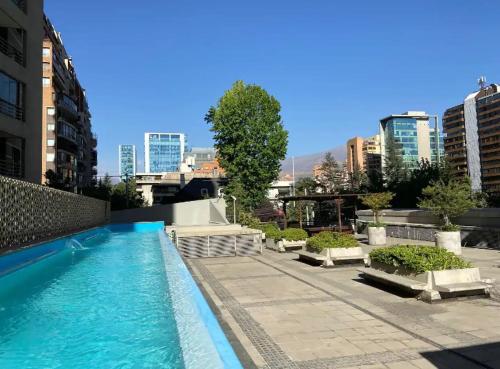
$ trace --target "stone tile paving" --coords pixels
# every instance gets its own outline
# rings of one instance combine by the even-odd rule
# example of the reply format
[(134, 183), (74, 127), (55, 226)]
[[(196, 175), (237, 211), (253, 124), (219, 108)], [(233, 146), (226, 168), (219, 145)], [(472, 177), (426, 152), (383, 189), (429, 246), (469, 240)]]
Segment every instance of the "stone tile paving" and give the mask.
[[(401, 297), (361, 282), (355, 267), (344, 267), (337, 269), (324, 269), (297, 262), (293, 254), (280, 254), (266, 251), (263, 256), (219, 259), (193, 259), (188, 261), (198, 282), (206, 286), (207, 298), (218, 301), (219, 317), (226, 320), (249, 355), (260, 368), (292, 368), (317, 369), (340, 368), (500, 368), (500, 302), (485, 299), (449, 302), (445, 304), (429, 305), (411, 298)], [(472, 250), (472, 254), (487, 265), (489, 258), (476, 255), (478, 250)], [(468, 248), (464, 254), (468, 257)]]

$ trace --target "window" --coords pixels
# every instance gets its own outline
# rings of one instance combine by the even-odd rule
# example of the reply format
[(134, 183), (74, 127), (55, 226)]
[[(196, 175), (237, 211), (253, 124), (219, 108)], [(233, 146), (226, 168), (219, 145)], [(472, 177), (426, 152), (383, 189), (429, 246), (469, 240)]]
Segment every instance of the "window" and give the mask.
[(46, 57), (50, 56), (50, 48), (45, 48), (44, 46), (43, 51), (43, 56)]
[(47, 142), (47, 146), (52, 147), (56, 146), (55, 145), (55, 140), (53, 139), (48, 139)]
[(55, 154), (53, 153), (47, 153), (47, 161), (50, 162), (54, 162), (55, 158)]
[(50, 86), (51, 84), (50, 78), (48, 78), (44, 77), (43, 80), (43, 86), (46, 87)]
[(48, 124), (47, 126), (47, 130), (50, 131), (54, 131), (55, 129), (55, 124)]
[(47, 108), (47, 114), (50, 116), (55, 116), (55, 112), (56, 112), (54, 107), (51, 107)]
[(0, 112), (13, 118), (21, 120), (24, 120), (24, 95), (25, 85), (17, 80), (12, 78), (6, 74), (0, 71)]

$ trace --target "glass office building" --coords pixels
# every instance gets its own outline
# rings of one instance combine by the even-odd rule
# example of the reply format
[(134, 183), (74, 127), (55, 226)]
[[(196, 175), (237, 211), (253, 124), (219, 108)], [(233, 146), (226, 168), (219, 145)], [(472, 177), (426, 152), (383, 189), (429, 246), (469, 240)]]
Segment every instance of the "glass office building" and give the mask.
[(407, 112), (399, 115), (392, 115), (381, 120), (380, 126), (382, 164), (384, 167), (388, 143), (393, 142), (407, 167), (411, 169), (416, 168), (420, 160), (427, 160), (430, 162), (436, 162), (438, 158), (442, 159), (444, 155), (443, 137), (441, 132), (438, 137), (439, 144), (436, 148), (436, 136), (434, 128), (430, 128), (429, 121), (429, 116), (424, 112)]
[(119, 172), (121, 177), (123, 178), (127, 176), (132, 177), (130, 176), (135, 176), (136, 172), (136, 149), (135, 145), (119, 145)]
[(186, 138), (184, 134), (180, 133), (145, 133), (145, 173), (179, 172), (186, 148)]

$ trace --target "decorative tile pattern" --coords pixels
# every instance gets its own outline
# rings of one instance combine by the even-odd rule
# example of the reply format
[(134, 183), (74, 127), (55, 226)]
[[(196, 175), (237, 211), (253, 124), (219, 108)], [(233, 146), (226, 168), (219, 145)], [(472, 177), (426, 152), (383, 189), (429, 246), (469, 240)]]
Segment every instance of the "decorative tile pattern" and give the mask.
[(26, 245), (65, 234), (86, 229), (106, 223), (109, 219), (110, 209), (108, 202), (46, 187), (22, 181), (0, 176), (0, 248), (12, 248)]

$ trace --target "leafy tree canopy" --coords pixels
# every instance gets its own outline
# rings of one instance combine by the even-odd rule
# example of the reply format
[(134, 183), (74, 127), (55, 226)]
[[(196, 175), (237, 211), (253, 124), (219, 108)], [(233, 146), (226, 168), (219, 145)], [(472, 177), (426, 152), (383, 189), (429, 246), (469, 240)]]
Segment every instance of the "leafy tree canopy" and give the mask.
[(226, 194), (236, 196), (244, 209), (253, 209), (263, 201), (273, 181), (277, 179), (281, 166), (280, 161), (284, 159), (287, 151), (288, 133), (284, 128), (280, 114), (280, 103), (262, 88), (256, 85), (248, 85), (241, 81), (237, 81), (221, 98), (216, 106), (210, 108), (205, 118), (206, 122), (211, 125), (220, 164), (224, 168), (229, 179), (229, 183), (225, 190)]
[(450, 229), (452, 226), (451, 219), (460, 216), (476, 205), (476, 201), (472, 192), (469, 178), (463, 178), (459, 179), (452, 179), (447, 183), (441, 179), (427, 187), (423, 191), (423, 199), (419, 202), (419, 207), (431, 210), (441, 221), (444, 229)]

